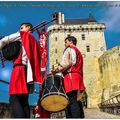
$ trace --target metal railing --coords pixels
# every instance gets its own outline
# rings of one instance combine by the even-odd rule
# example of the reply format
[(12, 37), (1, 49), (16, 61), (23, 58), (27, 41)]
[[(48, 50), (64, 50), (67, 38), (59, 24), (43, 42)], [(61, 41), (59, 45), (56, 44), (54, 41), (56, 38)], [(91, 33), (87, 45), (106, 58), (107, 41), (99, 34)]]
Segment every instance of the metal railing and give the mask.
[(113, 97), (107, 100), (102, 102), (99, 104), (98, 105), (101, 111), (113, 114), (118, 115), (120, 115), (120, 94), (118, 95)]

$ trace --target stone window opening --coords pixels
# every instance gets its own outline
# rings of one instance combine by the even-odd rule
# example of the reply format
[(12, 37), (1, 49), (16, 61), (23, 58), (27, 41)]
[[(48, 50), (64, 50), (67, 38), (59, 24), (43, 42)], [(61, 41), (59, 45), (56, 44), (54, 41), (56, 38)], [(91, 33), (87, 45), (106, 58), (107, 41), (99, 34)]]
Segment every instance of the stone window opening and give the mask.
[(82, 40), (85, 40), (85, 34), (82, 34)]
[(88, 44), (86, 47), (87, 52), (90, 52), (90, 46)]

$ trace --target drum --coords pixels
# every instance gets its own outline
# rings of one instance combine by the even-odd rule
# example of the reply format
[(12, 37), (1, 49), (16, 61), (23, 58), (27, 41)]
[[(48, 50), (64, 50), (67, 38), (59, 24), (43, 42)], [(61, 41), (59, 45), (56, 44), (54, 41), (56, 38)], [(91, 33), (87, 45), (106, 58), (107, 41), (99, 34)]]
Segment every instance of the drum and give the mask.
[(66, 108), (68, 104), (68, 98), (63, 87), (63, 77), (59, 75), (47, 75), (47, 79), (44, 82), (42, 88), (41, 104), (42, 107), (46, 110), (52, 112), (57, 112), (62, 110)]
[(2, 54), (4, 59), (7, 60), (9, 60), (10, 61), (15, 59), (15, 57), (16, 59), (22, 47), (21, 46), (21, 42), (20, 41), (16, 41), (11, 43), (10, 43), (4, 46), (2, 50)]

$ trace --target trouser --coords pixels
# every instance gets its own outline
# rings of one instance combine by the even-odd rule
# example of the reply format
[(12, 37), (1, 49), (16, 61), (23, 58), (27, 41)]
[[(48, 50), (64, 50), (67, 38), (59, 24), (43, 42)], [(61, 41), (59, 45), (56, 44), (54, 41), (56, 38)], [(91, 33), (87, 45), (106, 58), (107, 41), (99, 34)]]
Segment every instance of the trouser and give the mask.
[(84, 118), (84, 113), (82, 105), (83, 104), (79, 101), (78, 103), (77, 98), (77, 91), (74, 91), (67, 93), (67, 95), (69, 99), (69, 105), (67, 106), (66, 113), (66, 118)]
[(10, 95), (9, 101), (10, 101), (11, 110), (12, 114), (12, 117), (17, 118), (30, 118), (30, 110), (28, 102), (28, 94), (12, 94), (14, 95)]
[(80, 109), (80, 118), (84, 118), (85, 117), (84, 113), (83, 106), (81, 101), (78, 101)]

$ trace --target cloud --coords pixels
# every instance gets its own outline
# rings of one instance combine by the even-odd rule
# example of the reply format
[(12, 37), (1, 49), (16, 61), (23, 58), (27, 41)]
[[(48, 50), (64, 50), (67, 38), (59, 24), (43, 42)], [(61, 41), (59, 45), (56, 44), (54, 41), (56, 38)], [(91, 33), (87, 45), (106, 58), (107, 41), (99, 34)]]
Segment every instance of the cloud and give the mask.
[[(103, 13), (105, 17), (99, 21), (101, 21), (101, 22), (105, 23), (106, 27), (107, 30), (110, 31), (119, 32), (120, 30), (120, 2), (109, 2), (107, 3), (114, 6), (112, 7), (108, 7), (110, 8), (106, 9), (105, 13)], [(117, 4), (117, 8), (116, 6)]]
[(2, 70), (1, 73), (2, 76), (1, 76), (3, 80), (7, 80), (10, 75), (10, 70), (8, 69), (4, 69), (6, 70)]
[(5, 16), (0, 16), (0, 26), (6, 26), (7, 22), (7, 20)]

